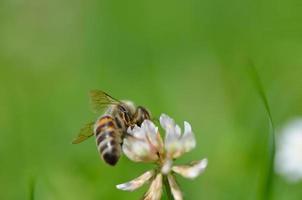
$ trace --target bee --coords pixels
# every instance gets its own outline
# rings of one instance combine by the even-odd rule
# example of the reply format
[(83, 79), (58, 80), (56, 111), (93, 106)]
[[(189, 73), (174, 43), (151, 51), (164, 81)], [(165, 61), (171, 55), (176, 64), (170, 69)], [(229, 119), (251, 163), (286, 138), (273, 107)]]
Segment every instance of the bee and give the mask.
[(90, 92), (90, 98), (93, 110), (98, 113), (104, 112), (95, 122), (91, 122), (87, 124), (81, 129), (79, 135), (71, 142), (75, 145), (84, 141), (93, 135), (95, 135), (96, 143), (97, 148), (101, 158), (108, 164), (112, 166), (116, 165), (121, 155), (122, 150), (121, 150), (123, 139), (127, 134), (127, 129), (136, 125), (141, 126), (142, 122), (147, 119), (150, 120), (151, 116), (150, 112), (145, 108), (141, 106), (135, 106), (133, 102), (124, 100), (119, 100), (114, 98), (108, 94), (100, 90), (94, 90)]

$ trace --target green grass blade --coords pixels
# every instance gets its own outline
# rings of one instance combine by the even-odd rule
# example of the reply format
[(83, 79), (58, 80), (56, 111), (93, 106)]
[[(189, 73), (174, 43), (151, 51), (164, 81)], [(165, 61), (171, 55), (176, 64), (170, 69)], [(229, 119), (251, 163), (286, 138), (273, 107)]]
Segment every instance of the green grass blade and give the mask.
[(269, 125), (269, 129), (268, 152), (269, 156), (268, 159), (268, 163), (266, 171), (266, 176), (264, 180), (264, 183), (261, 196), (261, 199), (266, 200), (268, 200), (272, 198), (273, 179), (274, 177), (274, 167), (275, 147), (275, 129), (269, 105), (260, 77), (254, 64), (254, 63), (250, 62), (249, 64), (250, 72), (251, 77), (254, 83), (256, 89), (264, 105), (268, 118)]

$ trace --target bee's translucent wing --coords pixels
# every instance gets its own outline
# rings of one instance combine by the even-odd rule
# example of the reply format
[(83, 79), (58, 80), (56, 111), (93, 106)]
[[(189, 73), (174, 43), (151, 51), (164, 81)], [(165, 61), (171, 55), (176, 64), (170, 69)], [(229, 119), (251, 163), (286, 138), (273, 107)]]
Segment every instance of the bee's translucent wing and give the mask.
[(118, 104), (120, 103), (120, 101), (114, 98), (108, 94), (100, 90), (93, 90), (91, 91), (90, 92), (90, 99), (93, 111), (95, 112), (99, 112), (103, 111), (103, 109), (109, 105)]
[(77, 144), (82, 142), (92, 136), (94, 133), (93, 129), (94, 125), (95, 122), (89, 122), (91, 123), (87, 123), (84, 127), (82, 127), (78, 135), (72, 142), (72, 144)]

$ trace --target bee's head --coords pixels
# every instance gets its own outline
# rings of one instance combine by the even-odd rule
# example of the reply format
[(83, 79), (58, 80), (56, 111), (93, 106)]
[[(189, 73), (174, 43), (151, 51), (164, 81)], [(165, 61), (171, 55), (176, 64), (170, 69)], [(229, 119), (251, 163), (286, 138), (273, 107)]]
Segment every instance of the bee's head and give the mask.
[(149, 120), (151, 119), (151, 115), (149, 111), (145, 108), (141, 106), (138, 106), (136, 110), (136, 112), (134, 118), (135, 121), (133, 122), (139, 126), (141, 126), (141, 124), (142, 124), (144, 120)]

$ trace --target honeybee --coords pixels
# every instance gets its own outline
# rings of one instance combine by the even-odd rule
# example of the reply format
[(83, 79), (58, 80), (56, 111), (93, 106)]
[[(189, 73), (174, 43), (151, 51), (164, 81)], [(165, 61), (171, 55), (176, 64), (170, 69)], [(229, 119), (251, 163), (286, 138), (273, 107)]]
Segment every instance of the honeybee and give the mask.
[(145, 119), (151, 119), (151, 115), (149, 111), (145, 108), (141, 106), (135, 106), (133, 102), (130, 101), (120, 100), (114, 98), (108, 94), (100, 90), (94, 90), (90, 92), (90, 98), (93, 110), (98, 113), (106, 110), (95, 122), (91, 122), (87, 124), (81, 129), (79, 134), (72, 142), (73, 144), (77, 144), (82, 142), (87, 139), (93, 135), (95, 135), (97, 148), (102, 159), (108, 164), (112, 166), (116, 165), (121, 155), (122, 150), (121, 150), (123, 139), (127, 134), (128, 127), (132, 127), (136, 125), (140, 126)]

